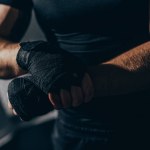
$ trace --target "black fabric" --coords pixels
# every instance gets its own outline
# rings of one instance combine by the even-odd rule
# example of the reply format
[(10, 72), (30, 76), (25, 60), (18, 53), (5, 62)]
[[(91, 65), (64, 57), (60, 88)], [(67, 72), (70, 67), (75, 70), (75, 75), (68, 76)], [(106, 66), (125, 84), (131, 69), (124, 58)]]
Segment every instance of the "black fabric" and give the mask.
[(11, 81), (8, 87), (8, 94), (10, 102), (20, 118), (25, 121), (31, 120), (32, 119), (36, 117), (47, 113), (54, 109), (50, 102), (47, 95), (44, 93), (31, 82), (32, 78), (32, 76), (25, 76), (27, 77), (17, 78)]
[[(142, 22), (140, 22), (146, 19), (142, 17), (146, 12), (147, 12), (148, 0), (139, 1), (133, 0), (125, 0), (127, 1), (121, 0), (92, 0), (94, 1), (80, 0), (73, 1), (65, 0), (67, 1), (61, 0), (57, 1), (53, 0), (46, 0), (42, 1), (42, 6), (41, 4), (41, 0), (33, 0), (35, 11), (38, 17), (45, 19), (46, 22), (43, 22), (38, 19), (40, 23), (44, 28), (49, 26), (49, 27), (53, 28), (57, 31), (55, 32), (64, 33), (80, 33), (84, 32), (86, 33), (90, 32), (101, 33), (101, 37), (105, 37), (106, 36), (108, 37), (122, 35), (120, 36), (124, 36), (128, 35), (132, 33), (139, 34), (134, 31), (143, 31), (141, 30), (146, 31), (144, 28), (140, 29), (139, 27), (144, 25), (146, 21)], [(140, 25), (137, 25), (138, 19)], [(131, 33), (128, 33), (130, 29)], [(139, 14), (143, 15), (141, 16)]]
[[(146, 149), (150, 149), (149, 140), (150, 130), (149, 125), (150, 127), (149, 114), (149, 106), (143, 107), (144, 109), (141, 110), (142, 107), (139, 104), (139, 109), (137, 114), (135, 113), (134, 115), (130, 113), (129, 115), (125, 115), (126, 117), (122, 116), (122, 115), (119, 111), (116, 116), (116, 120), (111, 121), (109, 117), (109, 120), (102, 112), (96, 119), (94, 118), (86, 119), (82, 116), (81, 120), (76, 116), (72, 116), (72, 115), (68, 113), (64, 114), (61, 114), (62, 110), (60, 110), (60, 112), (56, 121), (53, 132), (52, 137), (53, 144), (54, 146), (54, 150), (121, 150)], [(137, 96), (135, 95), (131, 98), (132, 97), (128, 96), (127, 95), (125, 99), (122, 95), (118, 101), (119, 102), (123, 99), (121, 98), (128, 100), (129, 98), (131, 102), (133, 100), (137, 101), (139, 99), (143, 100), (143, 98), (142, 94), (137, 94)], [(128, 107), (125, 107), (124, 110), (128, 111)], [(147, 102), (149, 98), (147, 97), (149, 92), (146, 95)], [(133, 108), (136, 106), (132, 106), (132, 111), (134, 111)], [(132, 98), (136, 98), (137, 99), (132, 99)], [(111, 99), (112, 101), (115, 99)], [(98, 100), (101, 101), (101, 99)]]
[(117, 54), (127, 50), (133, 46), (133, 43), (143, 39), (147, 39), (149, 33), (148, 24), (148, 0), (137, 1), (137, 0), (100, 0), (94, 0), (90, 1), (84, 0), (77, 0), (73, 1), (65, 0), (67, 1), (61, 0), (58, 1), (54, 0), (44, 0), (41, 5), (41, 0), (33, 0), (35, 13), (38, 21), (46, 36), (48, 41), (52, 41), (51, 34), (52, 29), (60, 47), (78, 56), (82, 59), (89, 65), (93, 64), (97, 64), (112, 58)]
[(47, 92), (52, 92), (56, 93), (57, 92), (62, 88), (67, 89), (72, 85), (80, 85), (82, 79), (85, 71), (85, 67), (78, 58), (77, 58), (71, 54), (59, 48), (54, 46), (47, 42), (41, 41), (36, 41), (34, 42), (25, 42), (20, 44), (21, 48), (18, 53), (17, 57), (17, 61), (21, 68), (27, 70), (32, 74), (33, 78), (32, 80), (34, 83), (36, 85), (43, 91), (47, 94), (49, 93)]

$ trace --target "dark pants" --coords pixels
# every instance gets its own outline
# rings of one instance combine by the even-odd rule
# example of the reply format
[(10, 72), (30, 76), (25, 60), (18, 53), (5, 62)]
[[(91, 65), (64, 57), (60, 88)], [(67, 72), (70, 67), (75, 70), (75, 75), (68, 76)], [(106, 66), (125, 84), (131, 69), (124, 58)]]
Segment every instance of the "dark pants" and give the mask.
[[(124, 97), (117, 102), (118, 106), (110, 104), (109, 111), (112, 107), (114, 109), (110, 111), (117, 112), (112, 115), (112, 119), (107, 119), (110, 121), (106, 121), (100, 118), (99, 116), (98, 120), (93, 119), (89, 119), (82, 117), (79, 118), (71, 114), (61, 113), (65, 111), (60, 111), (57, 119), (54, 126), (54, 131), (52, 135), (53, 144), (54, 146), (54, 150), (117, 150), (136, 150), (134, 149), (149, 150), (150, 148), (150, 109), (150, 97), (147, 95), (139, 97), (141, 95), (137, 95), (138, 99), (133, 96), (131, 97), (135, 99), (127, 99), (127, 97)], [(122, 104), (123, 100), (126, 103)], [(106, 115), (104, 118), (108, 118)], [(116, 111), (117, 107), (119, 109)], [(127, 106), (126, 104), (127, 101)], [(124, 110), (123, 108), (124, 105)]]
[[(94, 125), (88, 125), (86, 124), (86, 120), (81, 122), (71, 123), (64, 121), (63, 118), (61, 118), (59, 117), (56, 122), (55, 124), (54, 131), (52, 137), (53, 142), (54, 146), (54, 150), (93, 150), (108, 149), (109, 143), (111, 138), (112, 132), (110, 129), (106, 129), (106, 127), (96, 128), (91, 127)], [(100, 124), (95, 124), (95, 126), (103, 126)]]
[(133, 120), (130, 122), (124, 124), (123, 126), (123, 122), (116, 126), (116, 130), (114, 127), (110, 128), (111, 126), (109, 123), (109, 128), (107, 128), (108, 124), (95, 124), (95, 127), (93, 127), (80, 122), (79, 124), (76, 124), (64, 121), (62, 118), (58, 118), (56, 122), (55, 121), (54, 131), (52, 137), (54, 148), (54, 150), (117, 150), (128, 150), (143, 149), (145, 150), (150, 148), (150, 133), (148, 125), (146, 122), (142, 122), (142, 123), (137, 120), (133, 122)]

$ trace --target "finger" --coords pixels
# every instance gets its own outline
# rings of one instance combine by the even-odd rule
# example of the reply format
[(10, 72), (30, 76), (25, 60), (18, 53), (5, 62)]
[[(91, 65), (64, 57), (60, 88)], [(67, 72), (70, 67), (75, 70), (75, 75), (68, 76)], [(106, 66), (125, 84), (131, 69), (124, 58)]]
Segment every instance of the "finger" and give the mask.
[(80, 105), (83, 101), (83, 96), (81, 88), (76, 86), (72, 86), (71, 89), (72, 102), (72, 106), (74, 106), (75, 107)]
[(60, 90), (60, 95), (63, 108), (66, 108), (71, 107), (72, 101), (71, 103), (71, 98), (70, 94), (67, 90), (63, 89)]
[(8, 108), (10, 109), (11, 113), (14, 113), (12, 114), (17, 115), (16, 111), (14, 110), (9, 100), (8, 101)]
[(13, 109), (13, 108), (10, 102), (8, 97), (8, 93), (6, 94), (8, 102), (8, 107), (9, 109)]
[(59, 109), (62, 108), (62, 104), (61, 103), (60, 98), (57, 94), (49, 93), (48, 92), (48, 97), (51, 103), (55, 109)]
[(13, 108), (9, 100), (8, 101), (8, 107), (9, 109), (13, 109)]
[(14, 115), (17, 115), (16, 111), (13, 109), (12, 111)]
[(84, 95), (84, 102), (88, 102), (93, 98), (94, 94), (94, 89), (92, 81), (89, 75), (86, 73), (82, 81), (82, 88)]

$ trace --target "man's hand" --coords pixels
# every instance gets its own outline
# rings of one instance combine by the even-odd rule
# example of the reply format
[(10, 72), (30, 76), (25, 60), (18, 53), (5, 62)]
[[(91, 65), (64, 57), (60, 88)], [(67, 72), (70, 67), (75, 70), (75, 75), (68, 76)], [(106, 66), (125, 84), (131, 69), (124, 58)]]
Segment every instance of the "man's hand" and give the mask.
[(92, 99), (94, 94), (94, 90), (93, 85), (91, 79), (87, 73), (84, 76), (80, 86), (73, 86), (68, 90), (61, 89), (59, 95), (54, 94), (50, 93), (47, 95), (44, 93), (29, 80), (32, 79), (32, 76), (28, 76), (20, 78), (15, 78), (17, 79), (12, 80), (8, 87), (8, 106), (11, 111), (14, 115), (18, 115), (21, 119), (26, 121), (46, 113), (54, 109), (52, 108), (59, 109), (75, 107), (88, 102)]
[(59, 109), (63, 108), (76, 107), (82, 104), (82, 103), (86, 103), (90, 101), (93, 98), (94, 94), (94, 89), (92, 81), (89, 75), (87, 74), (89, 73), (85, 73), (85, 74), (82, 81), (81, 86), (70, 86), (72, 87), (68, 90), (64, 89), (61, 89), (59, 95), (57, 94), (49, 93), (48, 95), (49, 99), (54, 107), (54, 108)]
[(33, 77), (31, 82), (32, 82), (38, 87), (46, 94), (51, 93), (57, 93), (62, 89), (66, 89), (73, 88), (70, 86), (79, 86), (81, 85), (81, 81), (86, 71), (86, 67), (81, 61), (81, 60), (72, 54), (62, 49), (57, 46), (52, 45), (51, 43), (41, 41), (37, 41), (35, 42), (29, 42), (21, 43), (21, 48), (18, 53), (17, 57), (17, 61), (20, 67), (23, 69), (27, 70), (32, 76)]

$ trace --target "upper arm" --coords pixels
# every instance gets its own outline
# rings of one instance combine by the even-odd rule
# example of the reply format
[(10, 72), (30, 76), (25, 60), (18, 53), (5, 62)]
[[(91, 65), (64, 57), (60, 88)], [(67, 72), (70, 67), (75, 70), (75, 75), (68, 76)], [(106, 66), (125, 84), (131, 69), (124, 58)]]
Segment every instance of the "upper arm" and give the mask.
[(9, 36), (14, 26), (14, 25), (16, 22), (19, 16), (19, 12), (18, 10), (13, 8), (10, 6), (5, 5), (1, 4), (0, 5), (0, 36), (7, 37)]
[(0, 0), (0, 36), (7, 39), (14, 41), (19, 41), (24, 34), (28, 26), (30, 19), (31, 14), (32, 4), (31, 0)]

